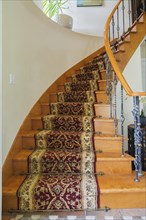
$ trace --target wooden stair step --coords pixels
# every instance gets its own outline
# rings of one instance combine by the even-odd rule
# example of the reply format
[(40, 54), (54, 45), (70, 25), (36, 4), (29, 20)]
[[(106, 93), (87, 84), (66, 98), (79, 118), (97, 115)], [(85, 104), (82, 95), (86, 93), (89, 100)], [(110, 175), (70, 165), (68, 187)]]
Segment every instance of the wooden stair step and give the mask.
[[(137, 35), (137, 30), (133, 28), (134, 29), (132, 29), (123, 36), (123, 43), (127, 43), (125, 44), (130, 43), (134, 40), (136, 33)], [(126, 52), (126, 51), (125, 50), (125, 52)]]
[(135, 176), (135, 172), (130, 173), (132, 174), (124, 175), (110, 175), (98, 176), (98, 181), (100, 189), (100, 206), (103, 207), (108, 206), (106, 207), (115, 208), (145, 208), (146, 206), (146, 199), (145, 201), (146, 195), (146, 175), (140, 178), (140, 182), (135, 182), (134, 180)]
[(94, 134), (94, 146), (96, 151), (100, 151), (104, 153), (104, 152), (113, 153), (121, 153), (122, 139), (122, 137), (120, 136), (101, 134), (102, 135)]
[(114, 123), (114, 119), (104, 118), (94, 118), (94, 129), (95, 133), (102, 134), (110, 134), (114, 135), (115, 131)]
[(34, 150), (28, 150), (24, 149), (26, 150), (22, 150), (16, 154), (13, 158), (13, 174), (15, 175), (24, 174), (22, 173), (27, 173), (28, 171), (28, 165), (27, 161), (29, 156), (33, 151)]
[(95, 103), (94, 105), (95, 115), (101, 117), (105, 118), (109, 118), (110, 116), (110, 104), (103, 104)]
[[(122, 39), (124, 40), (120, 41), (118, 45), (116, 46), (118, 46), (118, 50), (119, 50), (123, 51), (121, 50), (125, 51), (124, 56), (126, 55), (126, 51), (128, 44), (129, 46), (130, 40), (131, 39), (126, 40), (128, 39)], [(119, 57), (123, 56), (123, 53), (119, 53), (118, 56), (121, 56)], [(115, 53), (115, 55), (116, 55), (116, 54)]]
[(49, 103), (52, 102), (57, 102), (57, 93), (50, 93), (49, 96), (49, 101), (48, 99)]
[(35, 116), (37, 117), (32, 117), (31, 120), (32, 124), (31, 122), (31, 129), (34, 130), (39, 130), (43, 129), (42, 117), (40, 116)]
[(106, 80), (105, 79), (103, 80), (98, 80), (98, 84), (100, 92), (101, 91), (106, 90)]
[[(96, 118), (98, 117), (94, 118), (94, 126), (95, 132), (103, 133), (108, 134), (114, 134), (114, 120), (113, 118), (109, 119), (111, 118)], [(33, 117), (31, 118), (32, 122), (32, 130), (38, 130), (38, 131), (43, 129), (43, 127), (42, 118), (38, 116), (39, 117)]]
[(72, 76), (67, 76), (66, 78), (66, 82), (72, 82)]
[(143, 25), (143, 28), (145, 28), (145, 24), (144, 21), (140, 21), (136, 23), (136, 29), (138, 34), (141, 30)]
[(120, 38), (123, 40), (119, 43), (121, 44), (126, 43), (127, 44), (131, 43), (130, 35), (128, 34), (126, 34)]
[(3, 212), (6, 211), (11, 210), (9, 209), (14, 209), (14, 210), (18, 209), (17, 204), (18, 206), (17, 195), (16, 197), (17, 191), (18, 189), (23, 181), (24, 181), (25, 177), (26, 176), (18, 176), (15, 175), (10, 177), (2, 188), (2, 200)]
[(137, 25), (140, 24), (144, 24), (144, 17), (143, 16), (139, 16), (141, 17), (133, 23), (130, 28), (130, 30), (135, 29), (133, 30), (137, 30)]
[(27, 149), (30, 148), (35, 149), (35, 140), (34, 136), (37, 132), (38, 134), (38, 130), (30, 130), (32, 131), (28, 131), (24, 133), (23, 131), (21, 138), (22, 136), (22, 147), (23, 149)]
[(130, 174), (132, 171), (132, 163), (131, 163), (134, 159), (133, 157), (127, 154), (126, 153), (124, 157), (119, 153), (97, 153), (96, 156), (96, 171), (99, 172), (101, 171), (102, 172), (106, 174), (122, 174), (120, 175), (126, 174)]
[(116, 61), (117, 63), (121, 62), (121, 59), (116, 58)]
[(43, 116), (49, 114), (50, 114), (50, 104), (48, 103), (43, 102), (45, 103), (41, 103), (41, 115)]
[(106, 92), (107, 91), (95, 91), (95, 95), (96, 97), (97, 103), (101, 103), (108, 104), (109, 102), (109, 97)]
[(117, 50), (113, 52), (113, 54), (117, 54), (116, 55), (121, 53), (125, 53), (125, 50), (123, 49), (117, 49)]
[(59, 93), (60, 92), (64, 92), (65, 91), (65, 87), (64, 84), (60, 85), (62, 84), (58, 85), (57, 85)]
[(106, 78), (106, 70), (104, 69), (105, 70), (100, 70), (100, 78), (103, 80), (107, 79)]
[(134, 159), (132, 156), (126, 153), (125, 152), (125, 156), (121, 156), (123, 155), (119, 153), (108, 153), (110, 152), (106, 153), (108, 152), (104, 153), (96, 154), (97, 161), (124, 161), (122, 160), (127, 161), (133, 161)]

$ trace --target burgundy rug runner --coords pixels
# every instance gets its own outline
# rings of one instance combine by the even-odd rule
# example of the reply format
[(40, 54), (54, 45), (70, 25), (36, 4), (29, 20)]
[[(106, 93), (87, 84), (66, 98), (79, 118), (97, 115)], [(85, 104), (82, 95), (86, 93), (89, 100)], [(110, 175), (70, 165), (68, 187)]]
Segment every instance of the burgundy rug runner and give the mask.
[(95, 96), (94, 91), (98, 90), (98, 85), (97, 80), (100, 79), (100, 71), (105, 67), (101, 56), (79, 70), (72, 78), (72, 82), (65, 84), (65, 92), (58, 92), (58, 103), (50, 103), (50, 110), (51, 114), (42, 117), (43, 126), (43, 130), (39, 132), (35, 135), (36, 147), (35, 151), (28, 157), (28, 173), (29, 173), (20, 187), (17, 194), (18, 196), (19, 209), (24, 211), (29, 210), (58, 210), (67, 209), (72, 210), (95, 209), (99, 206), (99, 190), (95, 167), (96, 160), (93, 142), (93, 135), (94, 131), (93, 126), (93, 122), (94, 112), (93, 105), (95, 101)]

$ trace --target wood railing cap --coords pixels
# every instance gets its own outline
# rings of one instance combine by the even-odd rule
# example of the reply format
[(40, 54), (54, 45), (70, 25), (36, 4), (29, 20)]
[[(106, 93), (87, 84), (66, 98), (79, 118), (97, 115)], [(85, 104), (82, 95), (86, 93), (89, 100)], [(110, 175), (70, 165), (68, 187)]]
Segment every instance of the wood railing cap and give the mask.
[[(123, 87), (127, 94), (127, 95), (132, 96), (146, 96), (146, 92), (133, 92), (131, 88), (123, 75), (118, 65), (111, 49), (110, 43), (112, 43), (109, 40), (109, 27), (113, 16), (119, 5), (121, 4), (122, 0), (119, 0), (117, 4), (116, 4), (109, 17), (108, 18), (107, 22), (106, 22), (104, 34), (105, 48), (110, 61), (115, 72), (119, 81), (120, 81)], [(143, 15), (145, 16), (146, 14), (144, 11)]]

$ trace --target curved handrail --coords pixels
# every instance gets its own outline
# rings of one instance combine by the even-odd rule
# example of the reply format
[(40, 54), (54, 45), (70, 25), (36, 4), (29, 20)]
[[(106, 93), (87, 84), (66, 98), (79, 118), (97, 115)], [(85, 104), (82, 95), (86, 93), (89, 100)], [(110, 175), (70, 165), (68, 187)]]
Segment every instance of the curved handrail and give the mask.
[(117, 76), (117, 77), (121, 83), (123, 87), (127, 94), (127, 95), (132, 96), (146, 96), (146, 92), (133, 92), (133, 91), (126, 80), (121, 71), (118, 65), (111, 49), (109, 37), (109, 29), (112, 18), (119, 5), (121, 4), (122, 0), (119, 0), (119, 1), (115, 6), (110, 15), (108, 18), (108, 19), (105, 26), (104, 37), (106, 51), (113, 68)]

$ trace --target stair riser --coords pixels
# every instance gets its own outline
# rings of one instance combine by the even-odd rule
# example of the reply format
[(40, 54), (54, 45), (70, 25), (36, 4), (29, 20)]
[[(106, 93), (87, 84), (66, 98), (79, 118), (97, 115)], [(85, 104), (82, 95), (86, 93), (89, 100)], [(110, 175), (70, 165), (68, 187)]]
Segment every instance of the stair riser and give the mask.
[(50, 110), (49, 105), (41, 105), (41, 115), (43, 116), (49, 114), (50, 114)]
[(114, 209), (129, 208), (144, 208), (146, 207), (145, 198), (145, 193), (143, 192), (133, 192), (131, 189), (131, 192), (127, 192), (113, 193), (102, 193), (101, 191), (100, 200), (100, 206), (103, 207), (109, 207)]
[(41, 130), (43, 127), (41, 118), (39, 119), (32, 119), (32, 130)]
[[(124, 63), (126, 61), (128, 57), (127, 57), (126, 53), (127, 54), (125, 51), (124, 55), (124, 57), (122, 53), (118, 53), (114, 55), (115, 58), (118, 62), (120, 66), (121, 62), (120, 64), (121, 60), (123, 61), (124, 59)], [(128, 48), (129, 50), (129, 47)]]
[(35, 138), (33, 137), (23, 137), (22, 140), (22, 147), (23, 149), (27, 149), (31, 147), (33, 149), (35, 149)]
[(66, 78), (66, 82), (72, 82), (72, 76), (67, 76)]
[(11, 209), (17, 210), (18, 209), (17, 204), (17, 199), (16, 195), (14, 196), (9, 196), (11, 195), (7, 196), (3, 196), (2, 198), (2, 202), (3, 212), (7, 212), (8, 211)]
[(32, 116), (33, 114), (34, 118), (36, 116), (41, 115), (41, 105), (38, 103), (36, 107), (34, 108)]
[(65, 89), (64, 85), (58, 85), (58, 91), (60, 92), (64, 92), (65, 90)]
[(109, 122), (97, 120), (94, 120), (94, 131), (98, 133), (99, 132), (103, 134), (110, 134), (114, 135), (115, 132), (114, 127), (114, 122)]
[[(102, 193), (101, 191), (100, 198), (100, 207), (109, 207), (114, 209), (129, 208), (145, 208), (145, 193), (141, 192), (130, 192), (124, 193), (126, 192), (116, 193)], [(11, 209), (17, 210), (17, 201), (16, 196), (3, 196), (2, 200), (3, 210), (5, 212)]]
[(106, 105), (102, 106), (98, 106), (96, 105), (94, 106), (95, 114), (96, 116), (100, 116), (104, 118), (109, 118), (110, 116), (110, 106), (104, 106)]
[(96, 91), (95, 95), (96, 97), (97, 103), (101, 103), (105, 104), (109, 103), (109, 95), (108, 97), (106, 93), (97, 93)]
[(99, 90), (101, 91), (105, 91), (106, 89), (106, 81), (102, 82), (98, 82)]
[(23, 173), (28, 173), (28, 168), (27, 159), (25, 160), (21, 161), (23, 160), (19, 161), (15, 160), (13, 162), (13, 171), (14, 175), (19, 175)]
[(57, 95), (52, 93), (52, 94), (49, 95), (49, 100), (50, 104), (52, 102), (57, 102)]
[(100, 74), (102, 80), (105, 80), (106, 78), (106, 71), (102, 71)]
[(104, 153), (108, 152), (111, 153), (121, 153), (121, 140), (116, 141), (110, 140), (101, 139), (103, 140), (94, 138), (94, 142), (95, 150), (98, 151), (100, 150), (101, 151)]
[(143, 26), (143, 31), (145, 27), (144, 23), (140, 22), (142, 23), (137, 23), (136, 26), (136, 30), (137, 32), (141, 31), (141, 30)]
[[(98, 172), (100, 172), (101, 171), (108, 175), (111, 174), (131, 174), (131, 160), (130, 162), (128, 161), (112, 161), (106, 160), (108, 161), (104, 160), (106, 161), (98, 161), (98, 159), (97, 157), (96, 170)], [(98, 158), (98, 155), (97, 156)]]
[[(114, 161), (97, 161), (96, 170), (98, 172), (102, 171), (103, 172), (106, 174), (130, 174), (131, 172), (131, 162), (123, 161), (124, 162)], [(19, 175), (23, 173), (28, 173), (28, 171), (27, 160), (25, 161), (14, 161), (13, 164), (13, 169), (14, 175)]]

